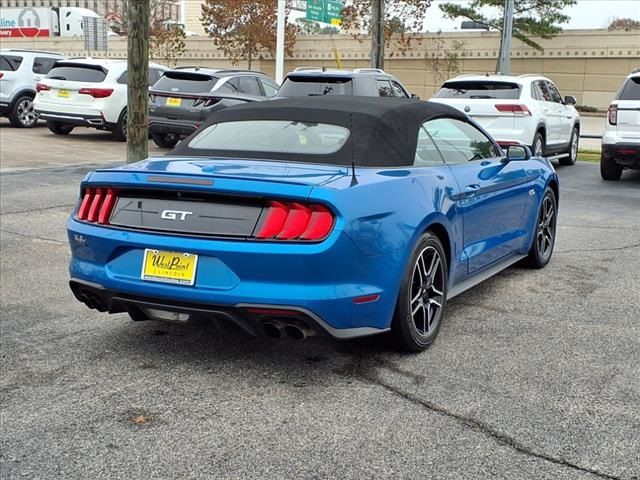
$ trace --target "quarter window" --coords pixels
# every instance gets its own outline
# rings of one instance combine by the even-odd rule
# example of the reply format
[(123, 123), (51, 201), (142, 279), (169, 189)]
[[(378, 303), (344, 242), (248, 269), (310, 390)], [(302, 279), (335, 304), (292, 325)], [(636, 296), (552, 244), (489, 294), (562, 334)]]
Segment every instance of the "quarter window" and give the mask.
[(552, 102), (559, 103), (563, 103), (561, 94), (560, 93), (553, 83), (546, 81), (545, 83), (549, 92), (551, 99)]
[(400, 84), (394, 81), (391, 81), (391, 83), (395, 97), (401, 97), (408, 98), (409, 96)]
[(34, 73), (39, 74), (46, 75), (53, 67), (55, 63), (58, 59), (53, 58), (39, 57), (35, 57), (33, 65), (33, 69), (32, 69)]
[(266, 96), (269, 97), (274, 97), (277, 92), (279, 87), (274, 83), (262, 78), (260, 78), (260, 83), (261, 83)]
[(7, 55), (2, 55), (0, 58), (0, 71), (16, 71), (20, 68), (23, 58), (19, 56)]
[(380, 97), (390, 97), (394, 96), (393, 93), (390, 82), (387, 80), (377, 80), (377, 85), (378, 93)]
[(416, 152), (414, 160), (414, 166), (426, 166), (443, 165), (443, 159), (430, 135), (423, 124), (418, 133), (418, 138)]
[(476, 160), (480, 160), (494, 157), (498, 155), (494, 144), (489, 138), (476, 128), (470, 124), (458, 120), (442, 118), (426, 122), (424, 126), (434, 141), (445, 160), (449, 164), (461, 164)]
[(250, 95), (258, 96), (262, 96), (260, 89), (255, 77), (251, 76), (241, 76), (237, 78), (239, 88), (237, 89), (241, 92)]

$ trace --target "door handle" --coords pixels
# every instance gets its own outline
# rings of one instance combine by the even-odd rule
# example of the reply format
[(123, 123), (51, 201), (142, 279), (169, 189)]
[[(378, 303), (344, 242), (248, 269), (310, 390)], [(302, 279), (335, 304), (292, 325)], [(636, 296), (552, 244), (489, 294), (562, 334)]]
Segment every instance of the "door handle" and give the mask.
[(472, 184), (465, 186), (464, 191), (467, 193), (474, 192), (480, 189), (481, 188), (479, 184)]

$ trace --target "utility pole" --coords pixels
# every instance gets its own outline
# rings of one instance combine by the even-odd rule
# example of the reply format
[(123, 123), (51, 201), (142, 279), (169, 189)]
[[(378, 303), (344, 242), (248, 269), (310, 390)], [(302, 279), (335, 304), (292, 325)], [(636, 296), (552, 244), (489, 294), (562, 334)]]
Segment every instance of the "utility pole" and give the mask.
[(372, 13), (371, 36), (371, 68), (377, 68), (384, 69), (384, 0), (372, 0)]
[(286, 0), (277, 0), (277, 27), (276, 50), (276, 62), (275, 79), (278, 84), (282, 84), (284, 73), (284, 55), (285, 33)]
[(149, 83), (148, 74), (149, 52), (149, 26), (150, 4), (149, 0), (127, 0), (127, 16), (128, 20), (127, 31), (127, 94), (128, 98), (127, 117), (127, 154), (126, 159), (127, 163), (133, 163), (148, 157), (148, 115)]
[(498, 67), (498, 74), (507, 75), (510, 73), (510, 56), (512, 39), (514, 4), (514, 0), (505, 0), (503, 27)]

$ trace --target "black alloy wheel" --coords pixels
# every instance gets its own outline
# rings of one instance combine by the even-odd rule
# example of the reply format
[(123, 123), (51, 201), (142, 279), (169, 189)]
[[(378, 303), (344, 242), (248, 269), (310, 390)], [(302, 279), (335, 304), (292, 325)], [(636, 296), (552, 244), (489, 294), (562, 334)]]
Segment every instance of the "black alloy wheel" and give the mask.
[(557, 204), (554, 192), (548, 187), (544, 194), (539, 210), (537, 218), (534, 239), (526, 261), (528, 265), (534, 268), (542, 268), (546, 266), (550, 260), (553, 252), (556, 238), (557, 210)]
[(448, 276), (446, 256), (441, 241), (434, 234), (427, 232), (421, 238), (413, 253), (401, 287), (392, 324), (392, 328), (398, 347), (404, 350), (418, 352), (426, 348), (436, 339), (444, 314), (447, 292)]

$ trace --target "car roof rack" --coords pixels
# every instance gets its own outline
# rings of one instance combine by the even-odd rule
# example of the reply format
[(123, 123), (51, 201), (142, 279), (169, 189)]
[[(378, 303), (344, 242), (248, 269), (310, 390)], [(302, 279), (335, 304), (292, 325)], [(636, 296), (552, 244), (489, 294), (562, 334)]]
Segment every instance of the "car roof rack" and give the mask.
[(38, 50), (34, 50), (15, 48), (2, 48), (0, 51), (5, 52), (27, 53), (40, 54), (54, 55), (61, 56), (65, 56), (61, 53), (48, 51)]
[(323, 71), (327, 68), (325, 67), (306, 67), (302, 66), (304, 67), (297, 67), (293, 70), (294, 72), (309, 71)]
[(370, 73), (368, 72), (385, 74), (387, 73), (382, 69), (376, 68), (372, 68), (366, 67), (368, 68), (357, 68), (353, 70), (353, 73)]

